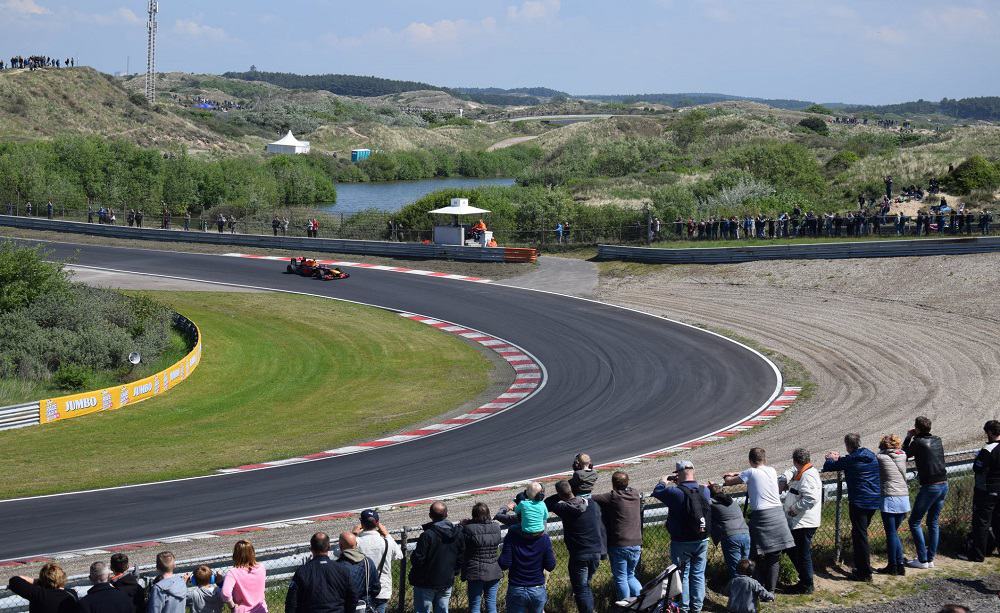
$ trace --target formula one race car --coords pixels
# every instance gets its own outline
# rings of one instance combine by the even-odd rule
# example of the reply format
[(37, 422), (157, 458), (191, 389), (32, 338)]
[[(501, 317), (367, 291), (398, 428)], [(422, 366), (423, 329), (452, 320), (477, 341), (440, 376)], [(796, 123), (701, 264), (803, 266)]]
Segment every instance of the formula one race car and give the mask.
[(292, 274), (296, 274), (307, 277), (311, 277), (322, 280), (336, 280), (348, 278), (350, 275), (336, 268), (321, 264), (314, 259), (303, 257), (291, 258), (290, 264), (286, 268), (286, 272)]

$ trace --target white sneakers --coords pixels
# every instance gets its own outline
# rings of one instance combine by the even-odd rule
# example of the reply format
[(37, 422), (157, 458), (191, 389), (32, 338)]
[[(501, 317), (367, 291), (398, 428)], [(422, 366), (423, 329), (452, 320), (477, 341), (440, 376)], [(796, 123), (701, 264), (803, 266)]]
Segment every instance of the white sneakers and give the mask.
[(921, 562), (917, 559), (911, 559), (906, 562), (906, 566), (910, 568), (919, 569), (927, 569), (934, 568), (933, 562)]

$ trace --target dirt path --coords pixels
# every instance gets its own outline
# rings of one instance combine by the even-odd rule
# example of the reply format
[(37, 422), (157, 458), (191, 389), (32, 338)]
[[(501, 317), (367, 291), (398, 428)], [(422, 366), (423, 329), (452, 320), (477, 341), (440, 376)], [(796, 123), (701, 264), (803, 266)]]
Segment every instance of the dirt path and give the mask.
[(521, 136), (508, 138), (488, 146), (487, 151), (493, 151), (506, 148), (536, 139), (542, 135), (529, 135), (525, 136)]

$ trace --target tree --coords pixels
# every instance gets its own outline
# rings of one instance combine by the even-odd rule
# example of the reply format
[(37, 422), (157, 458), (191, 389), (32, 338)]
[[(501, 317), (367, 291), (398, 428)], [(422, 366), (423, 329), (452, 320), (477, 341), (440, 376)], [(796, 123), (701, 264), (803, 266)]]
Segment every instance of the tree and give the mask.
[(818, 117), (808, 117), (801, 120), (798, 124), (801, 127), (822, 135), (829, 135), (829, 129), (826, 122), (822, 119)]

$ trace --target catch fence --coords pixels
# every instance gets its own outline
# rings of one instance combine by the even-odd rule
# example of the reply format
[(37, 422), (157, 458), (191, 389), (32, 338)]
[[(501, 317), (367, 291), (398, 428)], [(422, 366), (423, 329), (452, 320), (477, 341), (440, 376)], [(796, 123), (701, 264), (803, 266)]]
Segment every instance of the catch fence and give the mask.
[[(848, 519), (846, 487), (842, 473), (825, 473), (824, 479), (822, 524), (813, 540), (813, 557), (817, 573), (822, 574), (834, 570), (850, 557), (850, 523)], [(975, 451), (948, 453), (949, 491), (940, 519), (941, 535), (939, 551), (947, 555), (962, 551), (964, 534), (970, 521), (973, 489), (971, 466)], [(642, 496), (643, 551), (637, 574), (644, 584), (670, 564), (670, 537), (664, 525), (668, 510), (656, 500)], [(297, 567), (309, 559), (308, 546), (261, 548), (257, 556), (268, 572), (267, 599), (271, 613), (282, 611), (288, 582)], [(557, 565), (546, 581), (548, 600), (546, 611), (575, 611), (567, 567), (569, 556), (562, 538), (562, 523), (556, 520), (548, 523), (547, 530), (553, 542)], [(412, 591), (407, 578), (409, 559), (421, 531), (420, 527), (395, 530), (391, 533), (404, 550), (404, 559), (393, 564), (393, 597), (389, 604), (389, 611), (404, 613), (413, 610)], [(607, 610), (616, 598), (609, 564), (603, 560), (592, 582), (597, 610)], [(721, 548), (714, 544), (709, 547), (707, 577), (708, 587), (718, 593), (726, 583), (726, 571)], [(202, 563), (224, 572), (232, 565), (228, 554), (178, 562), (178, 572), (188, 573)], [(880, 521), (872, 521), (869, 534), (873, 556), (884, 556), (886, 543), (885, 532)], [(465, 582), (455, 579), (450, 610), (460, 613), (468, 613), (468, 596)], [(0, 589), (0, 612), (9, 613), (27, 612), (27, 602)], [(795, 572), (788, 558), (783, 556), (781, 566), (782, 581), (791, 582), (795, 579)], [(746, 513), (746, 499), (743, 487), (727, 488)], [(85, 593), (87, 581), (85, 576), (70, 577), (70, 583), (80, 594)], [(137, 572), (147, 582), (156, 574), (151, 563), (137, 567)], [(498, 592), (498, 605), (502, 611), (507, 582), (503, 577)], [(912, 553), (905, 523), (901, 531), (905, 549)], [(909, 474), (912, 500), (917, 488), (912, 470)]]

